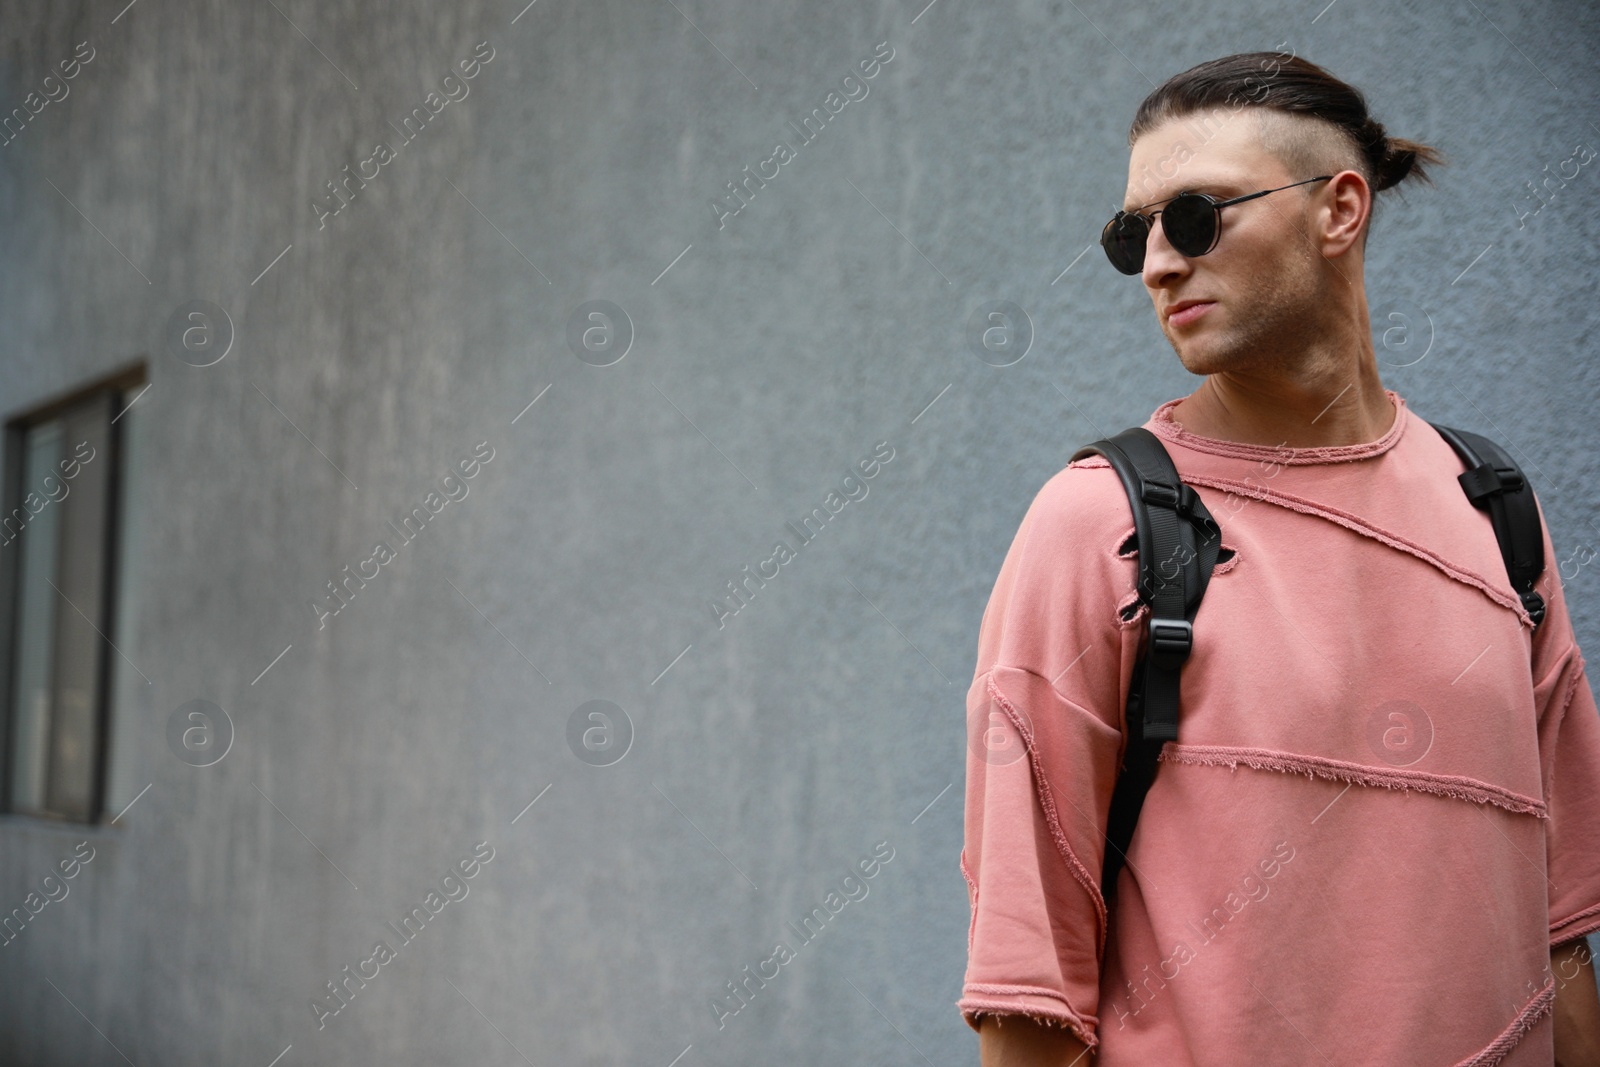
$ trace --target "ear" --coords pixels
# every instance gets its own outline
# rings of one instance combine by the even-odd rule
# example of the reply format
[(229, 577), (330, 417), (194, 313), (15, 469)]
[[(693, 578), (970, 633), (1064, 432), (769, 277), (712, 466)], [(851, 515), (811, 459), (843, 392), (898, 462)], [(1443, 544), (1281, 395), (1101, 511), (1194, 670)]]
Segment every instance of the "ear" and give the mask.
[(1336, 259), (1360, 248), (1360, 238), (1370, 216), (1372, 201), (1370, 187), (1358, 171), (1346, 169), (1337, 173), (1326, 184), (1319, 198), (1321, 205), (1315, 212), (1313, 236), (1325, 258)]

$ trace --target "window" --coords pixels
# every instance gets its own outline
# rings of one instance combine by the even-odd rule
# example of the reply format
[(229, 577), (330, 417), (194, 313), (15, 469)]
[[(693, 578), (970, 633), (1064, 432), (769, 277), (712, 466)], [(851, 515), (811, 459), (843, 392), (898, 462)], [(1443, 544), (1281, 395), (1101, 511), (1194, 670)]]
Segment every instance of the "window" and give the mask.
[(3, 805), (9, 811), (82, 822), (98, 821), (103, 804), (114, 582), (125, 407), (144, 378), (140, 367), (6, 422), (4, 437), (3, 509), (0, 522), (0, 706), (5, 711)]

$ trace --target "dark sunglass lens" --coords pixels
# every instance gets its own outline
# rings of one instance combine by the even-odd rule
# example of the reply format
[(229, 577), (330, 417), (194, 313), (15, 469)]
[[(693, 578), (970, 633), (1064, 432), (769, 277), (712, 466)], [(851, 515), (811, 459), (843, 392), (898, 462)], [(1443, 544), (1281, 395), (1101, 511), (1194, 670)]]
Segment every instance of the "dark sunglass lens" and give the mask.
[(1120, 214), (1108, 223), (1102, 233), (1101, 243), (1111, 263), (1119, 272), (1130, 275), (1141, 274), (1148, 232), (1148, 228), (1140, 216)]
[(1160, 215), (1165, 237), (1175, 250), (1186, 256), (1199, 256), (1210, 250), (1216, 238), (1217, 213), (1211, 200), (1197, 194), (1185, 193), (1170, 202)]

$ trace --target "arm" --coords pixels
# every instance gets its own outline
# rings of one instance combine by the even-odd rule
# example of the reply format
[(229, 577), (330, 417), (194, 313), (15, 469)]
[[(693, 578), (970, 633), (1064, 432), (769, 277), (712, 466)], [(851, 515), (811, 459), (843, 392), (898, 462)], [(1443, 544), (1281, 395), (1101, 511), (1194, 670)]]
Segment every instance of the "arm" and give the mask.
[(1600, 1064), (1600, 994), (1597, 989), (1591, 954), (1584, 938), (1580, 937), (1551, 949), (1551, 965), (1557, 982), (1553, 1012), (1556, 1067), (1595, 1067)]
[[(967, 741), (962, 871), (971, 901), (966, 968), (958, 1008), (978, 1037), (984, 1064), (1068, 1066), (1095, 1039), (1108, 915), (1100, 885), (1106, 823), (1123, 739), (1122, 713), (1143, 625), (1121, 617), (1117, 608), (1123, 589), (1132, 590), (1137, 563), (1116, 553), (1129, 531), (1126, 493), (1108, 463), (1098, 469), (1070, 467), (1047, 483), (1028, 510), (1001, 568), (980, 629), (978, 658), (966, 701)], [(1066, 1057), (1040, 1058), (1049, 1048), (1030, 1050), (1028, 1026), (1017, 1019), (1051, 1026), (1076, 1038)], [(1091, 1067), (1087, 1055), (1075, 1067)]]
[[(1583, 936), (1600, 898), (1600, 715), (1572, 629), (1560, 568), (1547, 565), (1537, 587), (1546, 599), (1547, 613), (1534, 635), (1537, 701), (1540, 711), (1540, 745), (1549, 815), (1546, 825), (1550, 911), (1551, 969), (1556, 987), (1552, 1015), (1555, 1061), (1558, 1067), (1600, 1067), (1600, 1006), (1592, 957)], [(1541, 503), (1545, 560), (1558, 559)]]
[[(980, 1037), (980, 1067), (1093, 1067), (1097, 1057), (1078, 1038), (1063, 1028), (1042, 1024), (1022, 1015), (999, 1016), (986, 1014), (981, 1020)], [(1590, 1062), (1573, 1060), (1574, 1065)], [(1563, 1060), (1558, 1067), (1568, 1067)]]

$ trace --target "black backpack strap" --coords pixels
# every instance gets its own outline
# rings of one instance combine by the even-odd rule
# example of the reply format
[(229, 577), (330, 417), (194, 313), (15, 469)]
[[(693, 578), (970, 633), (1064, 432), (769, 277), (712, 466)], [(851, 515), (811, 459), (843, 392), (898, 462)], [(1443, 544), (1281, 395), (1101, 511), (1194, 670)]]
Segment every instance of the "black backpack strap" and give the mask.
[(1495, 442), (1479, 434), (1430, 423), (1453, 448), (1469, 469), (1457, 477), (1472, 504), (1488, 512), (1511, 583), (1537, 628), (1545, 616), (1546, 604), (1533, 587), (1544, 569), (1543, 528), (1531, 486), (1509, 454)]
[(1116, 882), (1164, 742), (1177, 739), (1181, 668), (1192, 650), (1194, 620), (1220, 549), (1220, 529), (1191, 486), (1183, 483), (1160, 439), (1142, 427), (1133, 427), (1078, 449), (1072, 461), (1094, 453), (1104, 456), (1119, 475), (1127, 493), (1135, 525), (1139, 566), (1138, 599), (1149, 606), (1146, 651), (1135, 668), (1127, 706), (1127, 746), (1110, 808), (1101, 892), (1109, 903), (1114, 897)]

